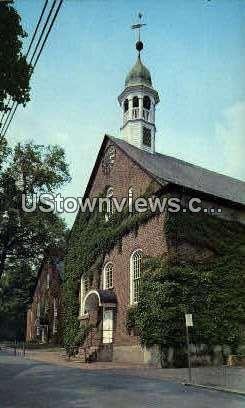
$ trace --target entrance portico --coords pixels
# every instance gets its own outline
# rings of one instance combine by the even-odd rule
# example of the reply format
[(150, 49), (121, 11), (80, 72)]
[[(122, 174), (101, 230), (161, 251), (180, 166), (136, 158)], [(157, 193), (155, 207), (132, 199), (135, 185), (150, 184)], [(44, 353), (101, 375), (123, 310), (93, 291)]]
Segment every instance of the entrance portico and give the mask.
[(98, 333), (101, 333), (99, 344), (109, 344), (113, 342), (113, 335), (115, 315), (117, 303), (117, 300), (114, 292), (110, 290), (91, 289), (86, 295), (84, 299), (83, 305), (83, 309), (84, 313), (83, 318), (88, 320), (91, 324), (95, 326), (96, 334), (94, 332), (94, 341), (91, 337), (91, 345), (96, 345), (92, 343), (99, 343), (95, 340), (95, 336), (98, 340)]

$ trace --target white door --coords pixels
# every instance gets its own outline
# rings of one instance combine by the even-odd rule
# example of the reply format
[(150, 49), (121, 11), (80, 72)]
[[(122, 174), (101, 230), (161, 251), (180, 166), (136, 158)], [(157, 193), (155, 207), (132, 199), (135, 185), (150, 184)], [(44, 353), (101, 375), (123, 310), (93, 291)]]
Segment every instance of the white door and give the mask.
[(103, 343), (105, 344), (112, 343), (113, 325), (113, 310), (108, 310), (104, 309), (103, 314)]
[(44, 343), (45, 343), (45, 329), (46, 328), (42, 327), (41, 332), (41, 342)]

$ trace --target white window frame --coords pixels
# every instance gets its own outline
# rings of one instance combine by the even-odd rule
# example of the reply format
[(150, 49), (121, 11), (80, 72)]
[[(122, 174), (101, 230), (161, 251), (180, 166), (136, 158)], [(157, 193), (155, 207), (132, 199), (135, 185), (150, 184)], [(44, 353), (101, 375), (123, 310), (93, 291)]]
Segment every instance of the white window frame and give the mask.
[(133, 187), (130, 187), (128, 190), (128, 201), (129, 211), (132, 211), (133, 199)]
[[(131, 254), (130, 261), (130, 305), (135, 305), (139, 302), (136, 300), (135, 299), (135, 281), (136, 279), (140, 280), (141, 279), (142, 267), (142, 262), (143, 252), (141, 249), (137, 249)], [(141, 255), (140, 260), (141, 269), (140, 270), (140, 276), (137, 278), (135, 278), (135, 258), (137, 254), (139, 254)]]
[[(112, 289), (113, 287), (113, 263), (109, 261), (109, 262), (106, 263), (103, 270), (103, 289)], [(112, 268), (110, 270), (111, 276), (109, 280), (108, 279), (107, 273), (108, 271), (108, 267)]]
[(113, 187), (108, 187), (106, 194), (106, 198), (108, 199), (107, 206), (107, 210), (108, 210), (105, 215), (105, 220), (106, 222), (109, 221), (109, 220), (112, 215), (114, 211), (112, 197), (113, 199)]
[(58, 314), (58, 306), (56, 298), (53, 299), (53, 304), (54, 318), (57, 318)]
[(46, 281), (46, 288), (49, 289), (50, 285), (50, 274), (51, 273), (47, 272)]
[(87, 282), (86, 282), (89, 278), (90, 277), (84, 275), (81, 277), (80, 284), (80, 314), (82, 317), (85, 313), (84, 306), (84, 300), (89, 290), (89, 287), (86, 289)]

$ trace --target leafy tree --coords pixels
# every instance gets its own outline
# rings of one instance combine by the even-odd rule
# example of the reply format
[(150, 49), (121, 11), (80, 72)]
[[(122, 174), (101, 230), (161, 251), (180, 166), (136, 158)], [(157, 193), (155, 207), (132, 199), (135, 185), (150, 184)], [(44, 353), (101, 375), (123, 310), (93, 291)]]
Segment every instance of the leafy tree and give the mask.
[(22, 41), (27, 35), (22, 27), (20, 17), (12, 5), (6, 2), (0, 2), (0, 42), (1, 46), (0, 59), (0, 111), (6, 112), (7, 108), (7, 102), (10, 96), (14, 102), (15, 101), (25, 106), (26, 102), (30, 101), (30, 89), (29, 82), (31, 70), (31, 66), (27, 63), (26, 58), (23, 54), (22, 49)]
[(35, 283), (36, 274), (35, 272), (28, 263), (23, 263), (16, 260), (13, 264), (9, 264), (8, 268), (9, 270), (1, 280), (0, 291), (0, 340), (11, 339), (24, 339), (25, 327), (26, 311), (28, 306), (31, 301), (31, 295), (33, 287)]
[(0, 279), (3, 274), (6, 260), (15, 257), (26, 259), (37, 259), (47, 247), (55, 243), (59, 245), (64, 238), (65, 225), (63, 221), (52, 212), (43, 212), (38, 209), (33, 212), (24, 212), (22, 206), (22, 195), (25, 195), (27, 203), (31, 202), (35, 193), (38, 197), (41, 193), (48, 192), (53, 192), (64, 183), (70, 180), (68, 167), (65, 161), (64, 150), (56, 146), (50, 146), (46, 147), (39, 145), (28, 144), (22, 145), (18, 144), (13, 151), (6, 167), (2, 172), (0, 180), (0, 185), (2, 193), (2, 198), (0, 208), (1, 215), (8, 212), (9, 218), (8, 224), (2, 227), (1, 240), (0, 271)]
[[(30, 301), (30, 294), (35, 281), (36, 274), (46, 249), (52, 247), (64, 248), (66, 241), (67, 230), (64, 221), (54, 212), (43, 212), (38, 208), (33, 212), (25, 212), (22, 207), (21, 196), (25, 194), (30, 205), (33, 194), (39, 195), (44, 192), (53, 192), (64, 183), (70, 180), (68, 168), (63, 150), (57, 146), (45, 146), (29, 144), (17, 145), (9, 154), (8, 159), (0, 174), (0, 186), (1, 192), (0, 211), (1, 225), (0, 238), (0, 332), (9, 338), (23, 336), (25, 325), (26, 308)], [(7, 212), (9, 217), (8, 222), (2, 223), (3, 215)]]

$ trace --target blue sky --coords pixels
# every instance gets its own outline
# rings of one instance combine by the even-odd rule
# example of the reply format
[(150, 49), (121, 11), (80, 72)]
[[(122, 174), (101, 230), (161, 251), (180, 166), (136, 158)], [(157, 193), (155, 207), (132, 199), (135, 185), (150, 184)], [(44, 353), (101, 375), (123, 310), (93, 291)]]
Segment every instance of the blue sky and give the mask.
[[(161, 152), (237, 178), (245, 180), (245, 23), (245, 0), (167, 0), (163, 1), (81, 0), (65, 0), (46, 47), (41, 57), (31, 82), (32, 99), (25, 109), (19, 108), (8, 134), (11, 143), (33, 140), (40, 144), (60, 144), (65, 148), (73, 181), (61, 190), (65, 196), (82, 196), (105, 132), (118, 137), (122, 119), (117, 98), (123, 87), (125, 76), (136, 60), (135, 33), (128, 27), (136, 21), (138, 11), (143, 12), (146, 25), (143, 32), (144, 49), (142, 59), (151, 72), (154, 85), (160, 95), (160, 102), (157, 108), (156, 119), (157, 132), (156, 139), (156, 150)], [(31, 36), (45, 0), (16, 0), (16, 6), (21, 15), (24, 28)], [(74, 217), (66, 214), (67, 223), (71, 224)]]

